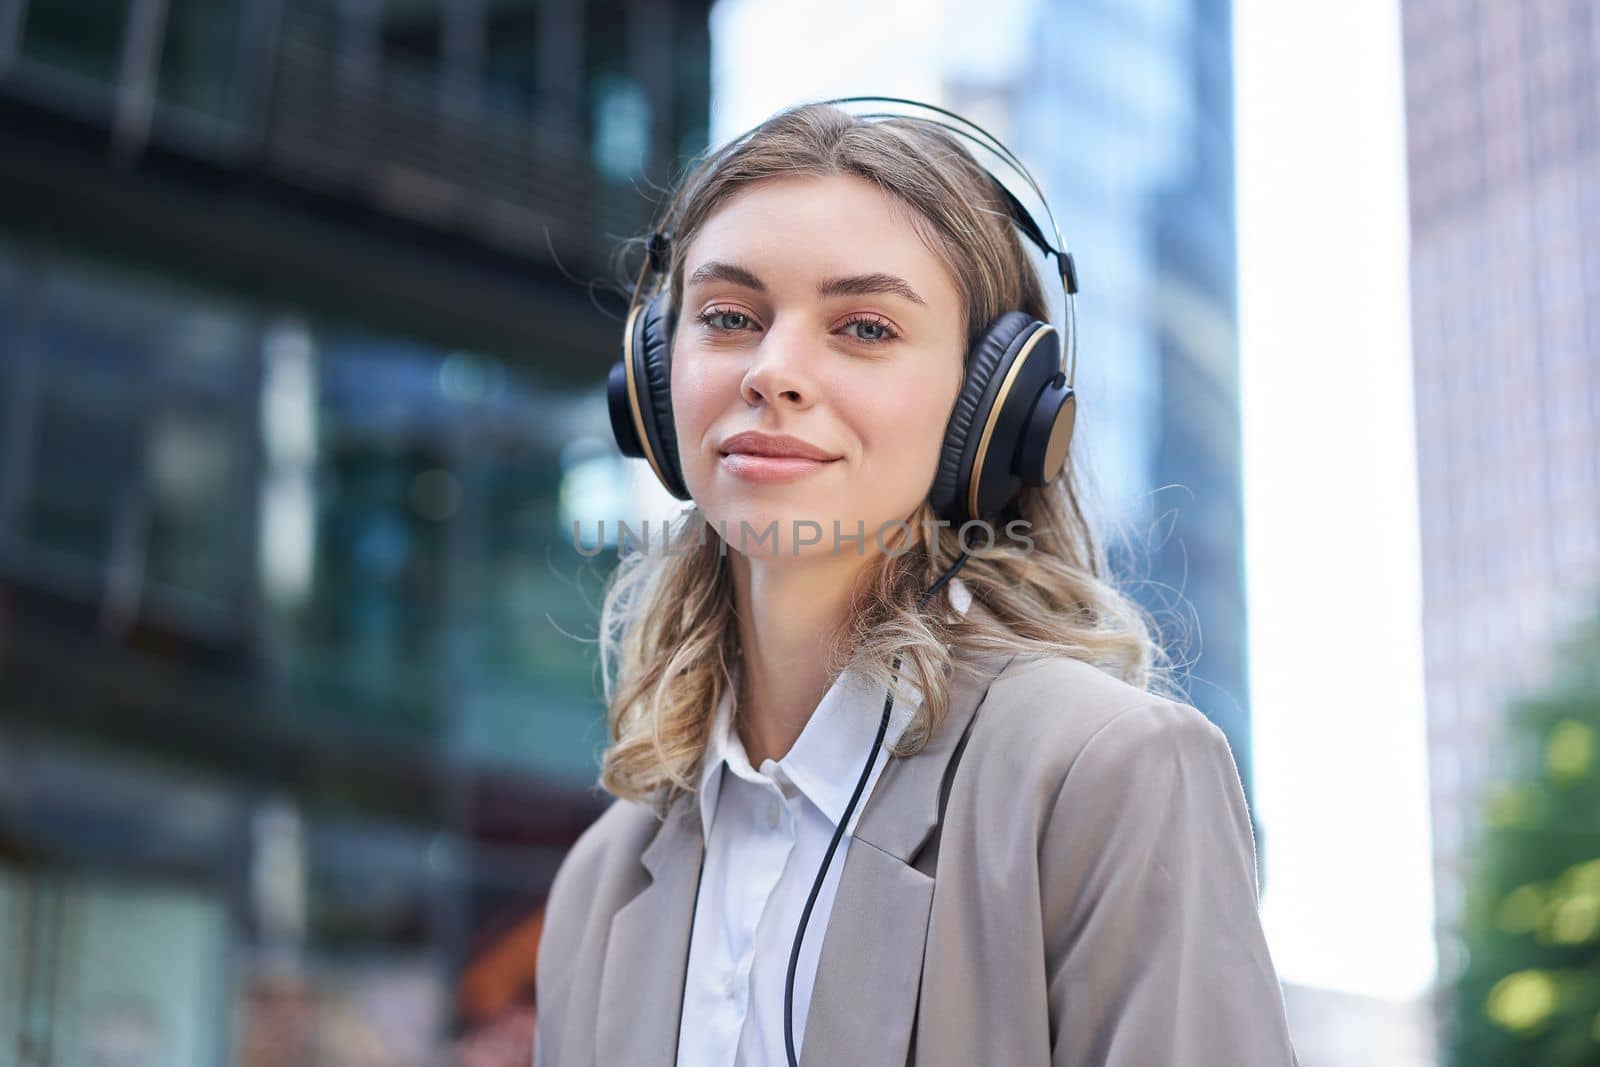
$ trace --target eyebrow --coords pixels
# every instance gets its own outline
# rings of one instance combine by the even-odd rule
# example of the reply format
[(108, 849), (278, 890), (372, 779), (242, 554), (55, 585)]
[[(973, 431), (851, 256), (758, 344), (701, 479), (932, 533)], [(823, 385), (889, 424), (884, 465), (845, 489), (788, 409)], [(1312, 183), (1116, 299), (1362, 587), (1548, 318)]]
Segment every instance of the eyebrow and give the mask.
[[(876, 272), (864, 274), (823, 279), (816, 287), (819, 297), (886, 294), (899, 296), (921, 306), (926, 306), (926, 302), (903, 278), (887, 273)], [(765, 293), (767, 288), (752, 272), (736, 264), (717, 261), (709, 261), (696, 269), (687, 280), (685, 287), (708, 281), (724, 281)]]

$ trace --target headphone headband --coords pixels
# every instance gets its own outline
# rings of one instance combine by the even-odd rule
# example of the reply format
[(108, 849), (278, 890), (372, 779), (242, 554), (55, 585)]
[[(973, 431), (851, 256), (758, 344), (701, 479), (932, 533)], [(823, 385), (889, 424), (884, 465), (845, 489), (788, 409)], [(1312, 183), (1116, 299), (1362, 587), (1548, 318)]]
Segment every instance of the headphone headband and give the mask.
[[(1056, 256), (1064, 262), (1069, 259), (1057, 225), (1041, 188), (1022, 162), (994, 135), (976, 123), (950, 110), (929, 103), (898, 97), (853, 96), (828, 99), (820, 103), (836, 107), (855, 117), (865, 119), (908, 118), (931, 123), (972, 141), (1000, 157), (1013, 168), (1039, 199), (1056, 239), (1054, 247), (1046, 242), (1043, 228), (1005, 183), (989, 172), (1009, 203), (1014, 207), (1019, 225), (1046, 254)], [(839, 106), (853, 103), (892, 103), (934, 112), (962, 125), (954, 126), (935, 118), (892, 111), (860, 111)]]

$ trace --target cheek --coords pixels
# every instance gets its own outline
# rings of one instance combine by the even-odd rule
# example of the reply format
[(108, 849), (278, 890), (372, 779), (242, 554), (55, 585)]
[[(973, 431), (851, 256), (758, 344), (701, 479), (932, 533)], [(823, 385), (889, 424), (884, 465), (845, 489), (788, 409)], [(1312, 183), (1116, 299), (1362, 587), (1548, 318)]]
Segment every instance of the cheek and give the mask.
[(931, 482), (943, 444), (954, 393), (942, 387), (936, 391), (929, 382), (910, 382), (896, 388), (875, 389), (857, 405), (852, 420), (857, 428), (868, 464), (879, 477), (911, 480), (919, 485), (924, 481)]
[(724, 362), (719, 370), (717, 362), (700, 359), (690, 353), (674, 360), (671, 377), (674, 419), (679, 434), (688, 441), (698, 440), (708, 426), (738, 393), (740, 378), (736, 364)]

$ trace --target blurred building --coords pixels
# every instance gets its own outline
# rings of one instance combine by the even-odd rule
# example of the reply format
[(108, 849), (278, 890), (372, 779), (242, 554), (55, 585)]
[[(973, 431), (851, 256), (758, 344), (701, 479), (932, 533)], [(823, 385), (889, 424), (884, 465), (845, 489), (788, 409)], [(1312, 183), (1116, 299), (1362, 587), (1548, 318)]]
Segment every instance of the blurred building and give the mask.
[(1020, 60), (998, 84), (969, 69), (952, 80), (949, 94), (957, 110), (994, 117), (1008, 143), (1045, 187), (1079, 271), (1079, 377), (1088, 460), (1105, 498), (1092, 502), (1121, 533), (1107, 545), (1132, 594), (1152, 613), (1192, 701), (1228, 736), (1251, 810), (1260, 876), (1268, 846), (1255, 814), (1247, 662), (1235, 210), (1231, 0), (1191, 0), (1179, 4), (1117, 6), (1067, 2), (1039, 4)]
[(539, 905), (567, 845), (605, 804), (591, 785), (604, 733), (592, 640), (607, 558), (577, 551), (571, 525), (616, 512), (628, 475), (611, 441), (602, 384), (620, 337), (616, 245), (645, 226), (655, 192), (707, 138), (709, 4), (682, 0), (102, 0), (77, 4), (0, 2), (0, 1061), (22, 1064), (435, 1064), (452, 1044), (475, 1063), (528, 1026)]
[(1600, 14), (1588, 0), (1553, 0), (1542, 4), (1470, 5), (1438, 0), (1403, 0), (1415, 388), (1423, 582), (1425, 665), (1441, 986), (1447, 986), (1464, 960), (1454, 930), (1462, 920), (1464, 845), (1478, 821), (1477, 795), (1496, 773), (1500, 722), (1509, 697), (1541, 680), (1549, 653), (1573, 619), (1595, 610), (1600, 579), (1600, 251), (1600, 25)]
[[(1231, 6), (1228, 0), (1197, 0), (1178, 5), (1119, 8), (1077, 3), (1038, 3), (1022, 28), (1020, 51), (999, 50), (988, 68), (964, 55), (946, 85), (951, 107), (989, 127), (1021, 157), (1048, 193), (1064, 239), (1074, 254), (1082, 289), (1078, 302), (1080, 419), (1087, 461), (1105, 497), (1092, 503), (1121, 532), (1107, 545), (1132, 594), (1152, 613), (1194, 703), (1228, 735), (1248, 799), (1254, 799), (1247, 663), (1234, 201)], [(1267, 846), (1251, 805), (1261, 873)]]

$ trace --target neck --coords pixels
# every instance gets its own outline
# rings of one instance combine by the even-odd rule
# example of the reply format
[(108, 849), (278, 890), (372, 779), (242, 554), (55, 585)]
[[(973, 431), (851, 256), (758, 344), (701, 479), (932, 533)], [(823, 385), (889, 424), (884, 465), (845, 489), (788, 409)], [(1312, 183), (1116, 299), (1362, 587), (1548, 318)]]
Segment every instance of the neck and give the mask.
[(833, 682), (825, 661), (829, 641), (845, 625), (856, 584), (875, 560), (874, 555), (835, 554), (809, 559), (766, 560), (730, 553), (741, 654), (741, 685), (736, 697), (738, 733), (754, 768), (767, 759), (780, 760), (790, 749)]

